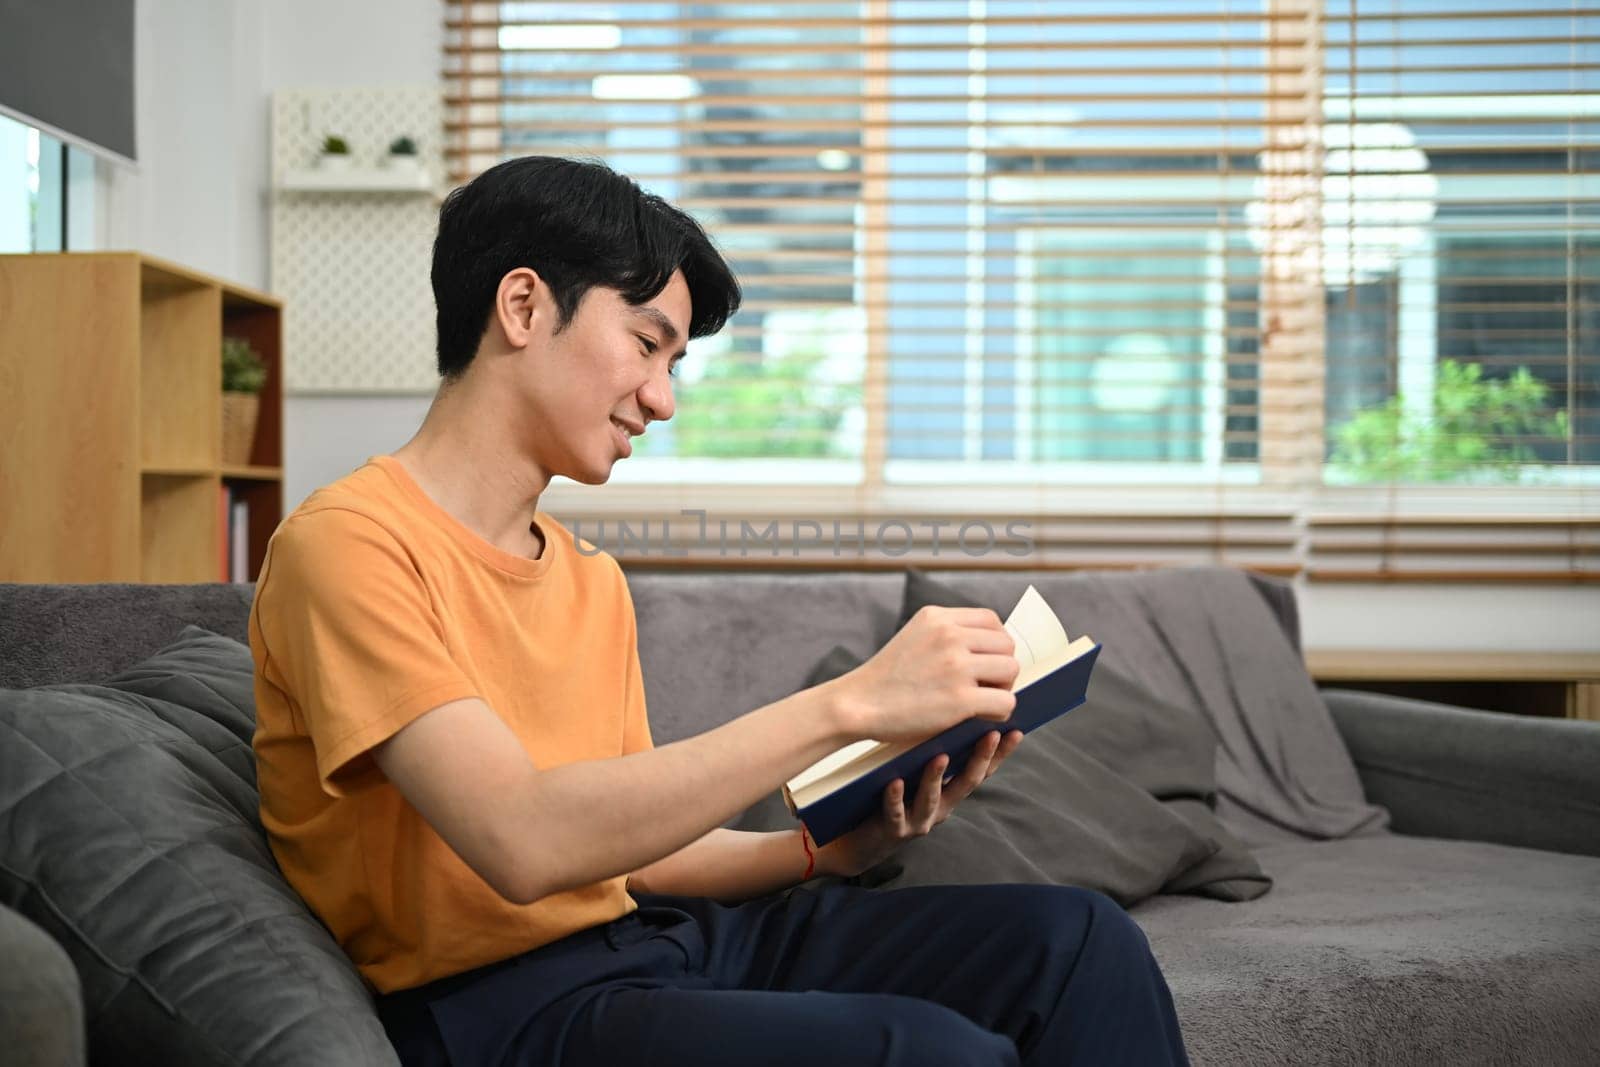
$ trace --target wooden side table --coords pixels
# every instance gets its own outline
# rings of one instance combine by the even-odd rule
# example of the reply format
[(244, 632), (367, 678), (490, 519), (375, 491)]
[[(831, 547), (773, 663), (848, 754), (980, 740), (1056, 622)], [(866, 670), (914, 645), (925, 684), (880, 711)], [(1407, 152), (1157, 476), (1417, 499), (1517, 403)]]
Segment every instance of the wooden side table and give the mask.
[(1342, 649), (1306, 652), (1308, 670), (1319, 685), (1366, 690), (1495, 711), (1600, 721), (1600, 653), (1492, 652), (1434, 652)]

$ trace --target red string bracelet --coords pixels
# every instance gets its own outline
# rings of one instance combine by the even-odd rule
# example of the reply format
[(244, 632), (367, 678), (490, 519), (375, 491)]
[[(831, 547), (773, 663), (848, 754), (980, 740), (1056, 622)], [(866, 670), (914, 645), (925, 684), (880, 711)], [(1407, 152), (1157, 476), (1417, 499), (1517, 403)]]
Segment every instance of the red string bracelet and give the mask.
[(807, 866), (801, 881), (805, 881), (812, 878), (815, 868), (815, 857), (810, 843), (807, 829), (802, 822), (800, 829), (802, 844), (807, 856)]

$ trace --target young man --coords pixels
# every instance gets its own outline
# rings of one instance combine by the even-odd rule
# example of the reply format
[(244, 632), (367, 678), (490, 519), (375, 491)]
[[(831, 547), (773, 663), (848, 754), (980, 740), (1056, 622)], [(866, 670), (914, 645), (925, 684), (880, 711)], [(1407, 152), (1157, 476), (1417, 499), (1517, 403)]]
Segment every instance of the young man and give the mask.
[[(585, 550), (537, 505), (552, 476), (601, 484), (649, 423), (673, 416), (672, 374), (688, 339), (716, 332), (739, 305), (738, 285), (698, 224), (599, 164), (529, 157), (497, 166), (447, 197), (433, 254), (441, 387), (421, 428), (408, 444), (310, 496), (276, 531), (262, 570), (250, 622), (258, 707), (257, 752), (263, 821), (282, 870), (375, 987), (384, 1024), (406, 1064), (1160, 1064), (1185, 1062), (1170, 996), (1139, 928), (1103, 895), (1061, 887), (948, 887), (875, 893), (842, 885), (775, 895), (815, 874), (854, 875), (935, 825), (1018, 745), (1020, 733), (1003, 734), (1017, 666), (1009, 639), (992, 611), (926, 609), (856, 672), (754, 711), (701, 736), (654, 749), (646, 719), (631, 600), (616, 562)], [(921, 736), (973, 715), (996, 723), (963, 775), (944, 785), (940, 759), (916, 782), (891, 785), (875, 820), (817, 850), (803, 831), (754, 835), (718, 827), (844, 742)]]

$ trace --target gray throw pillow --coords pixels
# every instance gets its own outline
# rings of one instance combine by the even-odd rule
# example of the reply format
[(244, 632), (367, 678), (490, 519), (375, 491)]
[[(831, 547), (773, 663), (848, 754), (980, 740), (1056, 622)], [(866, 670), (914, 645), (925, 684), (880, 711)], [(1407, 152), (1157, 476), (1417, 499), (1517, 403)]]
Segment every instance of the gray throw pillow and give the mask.
[(82, 981), (91, 1059), (103, 1062), (253, 1065), (397, 1063), (358, 972), (279, 872), (260, 825), (251, 738), (254, 727), (253, 666), (245, 645), (191, 626), (171, 645), (106, 682), (0, 691), (0, 900), (47, 930), (69, 953)]
[[(1062, 724), (1080, 712), (1079, 708), (1033, 732), (998, 774), (988, 780), (931, 833), (904, 844), (893, 856), (853, 881), (860, 886), (898, 888), (923, 885), (1012, 883), (1067, 884), (1099, 890), (1126, 907), (1160, 891), (1162, 886), (1211, 856), (1218, 846), (1137, 786), (1074, 746), (1057, 742)], [(748, 810), (734, 826), (746, 830), (776, 830), (795, 825), (780, 796), (774, 795)], [(821, 684), (858, 666), (861, 659), (843, 648), (835, 648), (816, 666), (807, 685)]]
[[(1210, 853), (1175, 874), (1162, 886), (1162, 892), (1191, 893), (1232, 901), (1255, 899), (1269, 890), (1272, 883), (1250, 851), (1216, 818), (1215, 736), (1203, 717), (1193, 710), (1169, 704), (1102, 660), (1095, 668), (1086, 703), (1032, 735), (985, 789), (1011, 775), (1013, 763), (1029, 749), (1045, 749), (1040, 758), (1064, 756), (1069, 751), (1088, 755), (1159, 802), (1166, 813), (1177, 818), (1215, 846)], [(923, 606), (986, 606), (1005, 614), (1001, 605), (981, 604), (914, 568), (908, 571), (899, 623), (902, 627)], [(1036, 840), (1016, 843), (1014, 847), (1049, 848), (1048, 827), (1040, 827)], [(1074, 613), (1065, 605), (1051, 604), (1059, 616), (1072, 619)], [(1099, 805), (1103, 800), (1087, 796), (1085, 802)]]
[[(860, 884), (890, 886), (995, 882), (1041, 882), (1099, 889), (1126, 907), (1157, 892), (1192, 892), (1227, 900), (1253, 899), (1272, 885), (1247, 849), (1222, 827), (1213, 813), (1215, 739), (1200, 716), (1164, 703), (1101, 664), (1095, 671), (1086, 703), (1030, 735), (1001, 771), (960, 806), (934, 833), (906, 844), (893, 858), (859, 878)], [(972, 600), (913, 569), (908, 575), (899, 623), (902, 627), (923, 605), (976, 606)], [(744, 829), (780, 829), (793, 821), (776, 795), (751, 808), (735, 825)], [(858, 667), (863, 657), (836, 646), (816, 665), (806, 685), (820, 684)]]

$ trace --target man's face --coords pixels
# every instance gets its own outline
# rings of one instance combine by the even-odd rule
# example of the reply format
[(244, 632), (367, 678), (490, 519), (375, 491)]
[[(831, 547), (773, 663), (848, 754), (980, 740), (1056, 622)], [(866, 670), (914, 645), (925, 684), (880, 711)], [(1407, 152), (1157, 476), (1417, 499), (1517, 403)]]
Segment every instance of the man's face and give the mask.
[(546, 338), (538, 358), (526, 359), (520, 378), (532, 419), (527, 438), (546, 473), (589, 484), (605, 483), (616, 460), (632, 455), (631, 438), (643, 432), (649, 422), (669, 420), (675, 409), (670, 371), (684, 352), (691, 312), (690, 291), (681, 273), (675, 273), (663, 291), (643, 305), (632, 306), (613, 289), (595, 288), (585, 294), (567, 328)]

